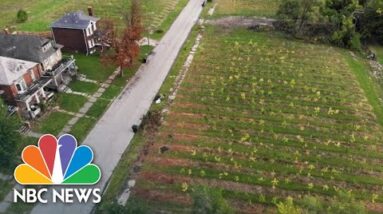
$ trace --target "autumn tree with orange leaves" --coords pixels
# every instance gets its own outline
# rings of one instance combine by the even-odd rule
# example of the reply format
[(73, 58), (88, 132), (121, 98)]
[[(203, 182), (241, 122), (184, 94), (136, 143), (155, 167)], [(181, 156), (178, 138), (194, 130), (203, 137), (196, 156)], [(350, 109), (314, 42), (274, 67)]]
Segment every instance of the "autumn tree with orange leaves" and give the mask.
[(139, 41), (141, 39), (142, 33), (144, 29), (142, 23), (141, 6), (139, 0), (132, 0), (131, 10), (127, 18), (126, 26), (121, 33), (117, 31), (112, 21), (108, 20), (101, 21), (101, 24), (99, 25), (100, 33), (100, 37), (99, 37), (102, 47), (109, 47), (108, 50), (104, 49), (101, 52), (101, 62), (104, 64), (115, 65), (119, 67), (121, 77), (123, 74), (123, 70), (132, 67), (135, 61), (139, 55), (140, 50)]

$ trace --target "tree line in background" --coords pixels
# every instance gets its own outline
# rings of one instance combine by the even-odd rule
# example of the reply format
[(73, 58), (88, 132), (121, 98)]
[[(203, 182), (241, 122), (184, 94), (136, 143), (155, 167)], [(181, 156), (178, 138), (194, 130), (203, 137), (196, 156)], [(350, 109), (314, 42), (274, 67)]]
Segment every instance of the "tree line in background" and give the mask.
[(331, 43), (337, 46), (360, 50), (365, 43), (370, 42), (377, 42), (383, 44), (383, 0), (283, 0), (277, 13), (277, 17), (281, 20), (277, 22), (276, 27), (299, 38), (318, 40)]

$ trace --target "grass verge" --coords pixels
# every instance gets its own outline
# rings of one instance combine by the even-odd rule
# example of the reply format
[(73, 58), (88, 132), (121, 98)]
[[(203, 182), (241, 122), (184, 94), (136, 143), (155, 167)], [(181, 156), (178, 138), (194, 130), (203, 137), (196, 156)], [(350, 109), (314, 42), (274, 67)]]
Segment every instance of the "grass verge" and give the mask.
[(356, 76), (361, 87), (364, 91), (367, 97), (370, 104), (372, 105), (374, 112), (378, 119), (379, 123), (383, 126), (383, 93), (381, 89), (377, 85), (377, 84), (372, 78), (369, 74), (369, 68), (367, 64), (361, 61), (361, 59), (356, 58), (354, 59), (350, 54), (346, 52), (345, 54), (345, 58), (348, 63), (351, 70), (355, 75)]

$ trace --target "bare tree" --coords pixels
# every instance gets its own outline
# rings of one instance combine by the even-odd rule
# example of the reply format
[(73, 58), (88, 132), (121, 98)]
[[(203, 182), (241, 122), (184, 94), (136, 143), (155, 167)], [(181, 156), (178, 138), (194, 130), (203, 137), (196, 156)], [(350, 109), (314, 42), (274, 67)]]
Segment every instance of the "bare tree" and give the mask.
[(106, 19), (101, 19), (97, 24), (97, 29), (98, 27), (97, 34), (97, 42), (100, 44), (101, 48), (101, 53), (102, 53), (108, 49), (109, 48), (110, 48), (116, 35), (115, 36), (116, 31), (114, 22), (112, 20)]

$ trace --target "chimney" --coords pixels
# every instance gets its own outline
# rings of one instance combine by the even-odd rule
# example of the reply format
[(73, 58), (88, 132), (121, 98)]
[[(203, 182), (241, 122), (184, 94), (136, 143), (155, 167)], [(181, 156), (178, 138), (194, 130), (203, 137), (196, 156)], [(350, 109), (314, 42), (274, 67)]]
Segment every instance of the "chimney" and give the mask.
[(92, 6), (88, 6), (88, 14), (89, 16), (93, 16), (93, 10)]

